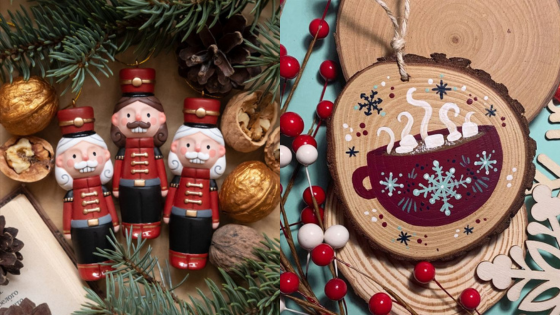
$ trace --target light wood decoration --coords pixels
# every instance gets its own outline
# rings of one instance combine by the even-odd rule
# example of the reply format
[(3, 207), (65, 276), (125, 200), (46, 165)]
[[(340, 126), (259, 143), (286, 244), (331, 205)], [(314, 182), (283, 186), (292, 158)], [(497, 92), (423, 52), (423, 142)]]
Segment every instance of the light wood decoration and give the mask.
[(507, 227), (509, 220), (523, 206), (525, 190), (531, 187), (535, 171), (532, 163), (536, 147), (535, 142), (530, 138), (527, 120), (522, 115), (522, 106), (508, 96), (505, 87), (495, 83), (484, 71), (470, 69), (468, 59), (447, 59), (444, 55), (434, 54), (432, 59), (410, 55), (404, 56), (411, 81), (401, 82), (395, 60), (383, 60), (360, 72), (350, 80), (336, 102), (334, 112), (328, 127), (328, 156), (329, 166), (339, 197), (347, 210), (348, 222), (375, 247), (402, 259), (415, 260), (434, 260), (451, 258), (483, 243), (490, 236), (501, 232)]
[(547, 170), (552, 174), (553, 178), (554, 179), (550, 179), (548, 175), (545, 174), (538, 170), (536, 170), (535, 175), (535, 182), (531, 188), (531, 189), (526, 190), (526, 195), (531, 195), (535, 187), (540, 184), (544, 184), (554, 190), (560, 189), (560, 166), (548, 156), (544, 154), (539, 154), (537, 157), (537, 162), (543, 166)]
[[(451, 57), (461, 57), (470, 59), (473, 63), (473, 67), (487, 71), (496, 81), (504, 84), (508, 87), (511, 96), (525, 106), (528, 119), (532, 120), (536, 115), (551, 99), (560, 81), (560, 59), (557, 54), (560, 43), (560, 9), (558, 0), (501, 0), (492, 4), (483, 0), (424, 0), (412, 2), (406, 41), (405, 53), (427, 56), (434, 52), (444, 53)], [(385, 11), (373, 0), (341, 0), (337, 21), (336, 34), (336, 44), (344, 76), (348, 79), (361, 70), (376, 62), (377, 58), (392, 55), (393, 51), (390, 44), (394, 34), (394, 29)], [(403, 0), (390, 0), (386, 3), (393, 11), (397, 17), (403, 17)]]
[[(349, 228), (350, 234), (350, 240), (344, 248), (337, 250), (337, 257), (364, 272), (395, 292), (420, 314), (440, 314), (444, 315), (465, 314), (464, 310), (458, 306), (433, 282), (427, 286), (417, 284), (413, 279), (412, 271), (414, 267), (414, 263), (394, 259), (388, 255), (372, 249), (368, 245), (368, 241), (358, 235), (354, 230)], [(497, 255), (506, 253), (509, 248), (514, 245), (521, 245), (527, 239), (525, 229), (527, 222), (527, 215), (524, 208), (513, 219), (509, 227), (502, 234), (492, 237), (487, 244), (461, 257), (445, 262), (435, 263), (436, 271), (436, 278), (451, 295), (457, 298), (465, 288), (473, 287), (478, 290), (482, 297), (482, 302), (477, 309), (482, 314), (503, 297), (504, 293), (494, 289), (491, 284), (478, 281), (474, 275), (474, 270), (479, 262), (491, 259)], [(351, 269), (339, 264), (340, 269), (358, 296), (367, 302), (373, 294), (383, 291), (380, 286)], [(330, 188), (325, 206), (325, 221), (327, 227), (336, 224), (350, 226), (345, 220), (343, 206)], [(410, 314), (402, 306), (394, 304), (392, 314), (397, 315), (406, 315)]]
[[(535, 238), (525, 241), (525, 249), (517, 245), (510, 248), (508, 256), (503, 254), (497, 256), (490, 261), (481, 262), (476, 269), (477, 276), (484, 281), (491, 281), (494, 287), (499, 290), (507, 290), (507, 298), (511, 301), (519, 300), (526, 285), (531, 281), (539, 284), (528, 287), (529, 291), (517, 308), (522, 311), (535, 312), (549, 311), (549, 314), (560, 314), (560, 296), (557, 292), (560, 285), (560, 275), (556, 266), (556, 262), (560, 257), (558, 246), (560, 239), (560, 227), (558, 219), (560, 212), (560, 198), (552, 196), (551, 188), (545, 185), (537, 185), (533, 191), (534, 204), (531, 210), (531, 214), (535, 221), (530, 223), (527, 227), (527, 233)], [(534, 264), (527, 264), (525, 256), (525, 250), (530, 256)], [(545, 292), (556, 292), (553, 294), (542, 294)], [(554, 240), (551, 245), (550, 238)]]

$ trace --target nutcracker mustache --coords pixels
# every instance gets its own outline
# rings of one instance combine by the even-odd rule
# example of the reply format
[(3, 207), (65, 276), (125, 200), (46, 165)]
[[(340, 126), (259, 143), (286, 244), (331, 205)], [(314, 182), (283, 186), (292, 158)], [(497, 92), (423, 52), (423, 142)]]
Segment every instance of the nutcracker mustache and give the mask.
[(149, 127), (150, 129), (151, 123), (142, 121), (133, 121), (135, 122), (127, 123), (126, 127), (129, 129), (134, 133), (146, 133)]
[(84, 173), (93, 172), (98, 165), (98, 162), (95, 160), (91, 160), (89, 161), (82, 161), (75, 164), (74, 163), (74, 167), (77, 171), (78, 169), (80, 173)]
[(201, 152), (189, 151), (191, 152), (186, 152), (185, 156), (191, 163), (198, 164), (204, 164), (209, 158), (210, 157), (209, 154), (206, 154)]

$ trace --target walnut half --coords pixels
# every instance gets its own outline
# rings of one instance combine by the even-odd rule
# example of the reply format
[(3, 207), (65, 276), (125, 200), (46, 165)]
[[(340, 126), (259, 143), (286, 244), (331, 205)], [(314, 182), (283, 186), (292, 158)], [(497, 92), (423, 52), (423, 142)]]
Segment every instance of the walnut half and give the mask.
[(14, 180), (22, 182), (34, 182), (40, 180), (48, 175), (53, 168), (54, 160), (54, 151), (50, 143), (40, 138), (30, 136), (28, 137), (13, 137), (0, 148), (0, 169), (5, 175)]

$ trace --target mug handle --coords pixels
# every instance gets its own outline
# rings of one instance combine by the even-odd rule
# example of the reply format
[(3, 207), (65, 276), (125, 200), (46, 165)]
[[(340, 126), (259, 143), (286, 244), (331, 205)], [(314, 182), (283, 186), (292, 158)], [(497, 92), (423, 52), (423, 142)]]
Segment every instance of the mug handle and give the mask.
[(352, 176), (352, 182), (354, 189), (359, 196), (365, 199), (372, 199), (376, 198), (374, 189), (369, 190), (364, 187), (363, 183), (364, 179), (369, 177), (368, 166), (362, 166), (355, 170)]

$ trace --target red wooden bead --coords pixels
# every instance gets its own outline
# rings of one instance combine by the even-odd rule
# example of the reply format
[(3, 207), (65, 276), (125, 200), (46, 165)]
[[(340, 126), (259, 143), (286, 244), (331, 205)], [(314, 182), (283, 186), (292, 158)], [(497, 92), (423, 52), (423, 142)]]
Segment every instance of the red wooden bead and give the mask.
[(334, 259), (334, 254), (335, 256), (334, 249), (329, 245), (324, 243), (315, 247), (311, 252), (311, 258), (314, 263), (319, 266), (326, 266), (331, 263)]
[(343, 280), (339, 278), (336, 278), (329, 280), (325, 286), (325, 295), (331, 300), (338, 301), (344, 298), (347, 293), (347, 285), (344, 280)]
[(554, 99), (558, 102), (560, 102), (560, 86), (559, 86), (556, 91), (554, 97)]
[(280, 76), (285, 79), (288, 80), (295, 78), (298, 74), (300, 69), (300, 65), (298, 60), (295, 58), (291, 56), (287, 55), (280, 57)]
[[(312, 21), (309, 26), (309, 31), (312, 37), (315, 37), (318, 31), (317, 39), (323, 39), (328, 36), (329, 32), (329, 26), (327, 22), (319, 18), (317, 18)], [(321, 26), (320, 28), (319, 30), (319, 26)]]
[(299, 283), (299, 279), (297, 275), (291, 272), (285, 272), (280, 275), (280, 291), (284, 294), (290, 294), (294, 293), (298, 291)]
[(334, 106), (333, 102), (326, 100), (322, 100), (317, 106), (316, 112), (317, 112), (318, 117), (322, 119), (323, 120), (325, 120), (331, 117)]
[(417, 281), (422, 284), (426, 284), (432, 281), (435, 277), (435, 267), (430, 263), (426, 261), (422, 261), (422, 262), (417, 263), (414, 269), (414, 276)]
[[(308, 207), (304, 208), (301, 213), (301, 220), (303, 224), (313, 223), (319, 225), (319, 222), (317, 217), (316, 216), (313, 208), (308, 206)], [(324, 209), (321, 207), (319, 207), (319, 213), (322, 221), (323, 219), (324, 221)]]
[(311, 145), (317, 148), (317, 143), (315, 139), (311, 136), (306, 134), (301, 134), (294, 139), (292, 143), (292, 148), (294, 152), (297, 152), (300, 147), (307, 144)]
[(470, 310), (474, 310), (479, 306), (481, 301), (481, 297), (479, 293), (476, 289), (472, 288), (466, 288), (461, 294), (460, 298), (460, 302), (466, 309)]
[(392, 309), (392, 301), (390, 297), (385, 293), (380, 292), (373, 295), (370, 299), (368, 305), (369, 310), (372, 315), (386, 315), (390, 313)]
[(304, 122), (302, 118), (297, 114), (293, 112), (287, 112), (281, 115), (280, 122), (281, 133), (289, 137), (295, 137), (301, 134), (304, 128)]
[(283, 57), (281, 56), (286, 56), (287, 54), (287, 50), (284, 45), (280, 44), (280, 56)]
[[(320, 205), (324, 203), (326, 198), (325, 191), (319, 186), (312, 186), (313, 194), (316, 200), (318, 205)], [(311, 190), (308, 186), (308, 188), (304, 190), (303, 197), (304, 202), (308, 205), (308, 206), (313, 207), (313, 203), (311, 195)]]
[(332, 80), (336, 79), (336, 78), (338, 74), (337, 63), (331, 60), (326, 60), (321, 64), (320, 69), (320, 73), (322, 77), (326, 80), (332, 81)]

